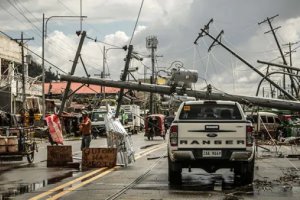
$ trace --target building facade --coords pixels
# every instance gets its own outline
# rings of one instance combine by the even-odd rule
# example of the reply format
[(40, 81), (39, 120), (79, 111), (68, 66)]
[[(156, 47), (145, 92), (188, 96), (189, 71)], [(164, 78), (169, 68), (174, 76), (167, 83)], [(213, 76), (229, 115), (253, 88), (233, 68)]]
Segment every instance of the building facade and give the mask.
[[(26, 48), (24, 48), (24, 55), (26, 56), (24, 59), (24, 65), (22, 67), (22, 47), (15, 41), (10, 39), (3, 35), (0, 35), (0, 97), (0, 110), (11, 113), (19, 113), (22, 109), (26, 108), (26, 104), (23, 97), (25, 93), (25, 97), (35, 96), (42, 97), (42, 84), (35, 84), (36, 80), (32, 78), (28, 77), (28, 61), (28, 57)], [(22, 83), (23, 75), (25, 80), (25, 89), (23, 92), (23, 87)], [(22, 73), (24, 67), (24, 74)]]

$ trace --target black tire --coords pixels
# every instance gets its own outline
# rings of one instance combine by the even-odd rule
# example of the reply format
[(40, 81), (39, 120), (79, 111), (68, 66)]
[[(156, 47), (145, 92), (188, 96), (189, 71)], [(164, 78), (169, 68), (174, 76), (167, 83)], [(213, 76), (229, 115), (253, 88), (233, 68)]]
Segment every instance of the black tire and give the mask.
[(254, 159), (245, 166), (247, 169), (244, 175), (245, 179), (244, 180), (245, 185), (249, 184), (253, 184), (252, 183), (254, 179)]
[(169, 158), (168, 160), (168, 176), (169, 184), (172, 185), (180, 185), (182, 182), (182, 174), (181, 176), (182, 169), (180, 165), (172, 162)]
[(152, 139), (151, 138), (150, 135), (147, 136), (148, 140)]
[(234, 172), (234, 181), (235, 185), (240, 185), (242, 186), (252, 184), (254, 177), (254, 159), (250, 162), (244, 163), (240, 163), (235, 167)]

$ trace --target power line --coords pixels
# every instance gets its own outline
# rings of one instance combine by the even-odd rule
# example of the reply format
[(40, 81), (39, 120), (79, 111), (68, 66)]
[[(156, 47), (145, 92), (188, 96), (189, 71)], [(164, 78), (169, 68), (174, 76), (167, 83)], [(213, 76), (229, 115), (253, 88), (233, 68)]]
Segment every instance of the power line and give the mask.
[[(17, 15), (15, 15), (8, 11), (10, 10), (6, 9), (0, 4), (1, 9), (8, 13), (8, 14), (14, 18), (18, 21), (23, 24), (24, 22), (17, 17), (15, 16)], [(58, 55), (63, 55), (63, 53), (66, 49), (65, 48), (61, 48), (61, 45), (60, 48), (61, 49), (55, 48), (58, 52), (62, 53), (60, 54)], [(64, 41), (59, 39), (60, 42), (61, 40), (61, 42), (66, 44)], [(36, 44), (39, 45), (36, 41), (32, 41)], [(32, 30), (36, 33), (37, 33), (36, 30)], [(68, 45), (68, 46), (72, 48), (72, 47)], [(41, 32), (40, 30), (37, 31)], [(23, 34), (27, 35), (26, 33)]]
[(142, 0), (142, 1), (139, 11), (137, 19), (134, 27), (130, 41), (128, 46), (131, 45), (132, 40), (134, 36), (135, 31), (137, 26), (137, 22), (138, 23), (141, 12), (143, 6), (144, 0)]
[[(68, 73), (64, 71), (55, 65), (45, 59), (44, 59), (46, 62), (60, 71), (66, 74)], [(42, 57), (27, 47), (25, 45), (24, 48), (28, 50), (30, 52), (42, 59)], [(8, 35), (4, 32), (0, 30), (0, 34), (1, 33), (7, 37), (11, 40), (13, 40), (13, 38)]]
[[(27, 17), (26, 16), (21, 10), (22, 9), (17, 8), (17, 6), (9, 0), (8, 1), (8, 3), (16, 9), (18, 13), (22, 15), (28, 22), (40, 32), (41, 32), (37, 26)], [(39, 34), (41, 33), (36, 34), (41, 38), (43, 37)]]
[(86, 37), (86, 38), (94, 41), (95, 42), (101, 43), (106, 45), (118, 48), (123, 48), (120, 46), (118, 46), (111, 44), (98, 40), (96, 39), (98, 38), (94, 38), (87, 36)]

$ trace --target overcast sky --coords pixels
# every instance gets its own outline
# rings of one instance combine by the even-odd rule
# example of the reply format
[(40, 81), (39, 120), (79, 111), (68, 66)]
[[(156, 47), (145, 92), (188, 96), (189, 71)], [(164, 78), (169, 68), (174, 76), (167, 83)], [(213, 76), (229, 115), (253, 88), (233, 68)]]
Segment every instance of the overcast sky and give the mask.
[[(141, 12), (135, 33), (131, 43), (135, 51), (146, 56), (151, 53), (146, 47), (146, 36), (156, 35), (159, 43), (156, 53), (158, 57), (156, 66), (160, 68), (169, 68), (174, 61), (179, 61), (183, 63), (185, 68), (198, 70), (200, 76), (196, 89), (202, 89), (206, 84), (204, 79), (218, 90), (233, 94), (250, 95), (254, 96), (261, 77), (240, 61), (221, 46), (214, 46), (210, 52), (206, 51), (213, 41), (206, 35), (198, 40), (198, 46), (193, 43), (201, 29), (212, 17), (214, 22), (210, 24), (209, 31), (210, 35), (217, 36), (223, 29), (222, 42), (232, 50), (265, 74), (266, 67), (257, 63), (257, 60), (271, 61), (277, 63), (283, 63), (273, 35), (263, 33), (270, 30), (268, 23), (258, 24), (258, 23), (278, 14), (280, 15), (272, 20), (273, 28), (281, 26), (276, 32), (280, 45), (300, 41), (300, 0), (294, 0), (159, 0), (145, 0)], [(107, 43), (105, 48), (120, 47), (128, 45), (133, 31), (142, 1), (138, 0), (82, 0), (82, 15), (87, 16), (82, 23), (82, 29), (86, 31), (88, 36), (97, 39), (97, 42), (86, 38), (82, 51), (82, 57), (90, 75), (100, 74), (103, 67), (103, 42)], [(36, 39), (28, 43), (32, 50), (41, 55), (42, 21), (43, 12), (47, 18), (51, 16), (80, 16), (80, 0), (0, 0), (0, 29), (13, 37), (19, 37), (22, 30), (26, 37), (32, 37)], [(62, 18), (52, 17), (47, 24), (47, 37), (45, 41), (45, 58), (66, 72), (70, 70), (80, 38), (74, 33), (80, 29), (80, 18)], [(120, 71), (124, 68), (126, 52), (120, 49), (112, 49), (107, 51), (107, 71), (109, 70), (111, 79), (119, 81)], [(142, 62), (132, 60), (132, 67), (139, 67), (139, 72), (134, 74), (138, 78), (143, 78), (145, 66), (148, 77), (150, 72), (151, 63), (149, 58), (145, 58)], [(300, 67), (299, 50), (292, 54), (294, 67)], [(84, 71), (81, 65), (77, 65), (76, 75), (83, 76)], [(274, 75), (272, 79), (277, 82), (281, 81), (283, 77)], [(270, 90), (268, 84), (264, 84), (266, 96)], [(292, 49), (297, 49), (300, 45), (300, 43), (292, 45)], [(288, 47), (283, 47), (283, 52), (287, 51)], [(51, 71), (57, 71), (52, 66)], [(272, 67), (273, 71), (278, 69)]]

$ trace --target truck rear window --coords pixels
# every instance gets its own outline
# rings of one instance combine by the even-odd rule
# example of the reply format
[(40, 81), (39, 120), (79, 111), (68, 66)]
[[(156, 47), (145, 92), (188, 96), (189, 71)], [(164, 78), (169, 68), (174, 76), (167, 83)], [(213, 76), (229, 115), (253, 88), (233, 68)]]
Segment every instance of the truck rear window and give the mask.
[(105, 112), (92, 112), (91, 121), (95, 122), (98, 121), (104, 121), (104, 117), (106, 113), (107, 112), (103, 113)]
[(179, 119), (200, 120), (213, 120), (218, 119), (223, 120), (221, 119), (228, 120), (241, 120), (242, 118), (241, 114), (237, 106), (235, 105), (230, 105), (210, 104), (199, 104), (197, 105), (184, 105), (179, 117)]

